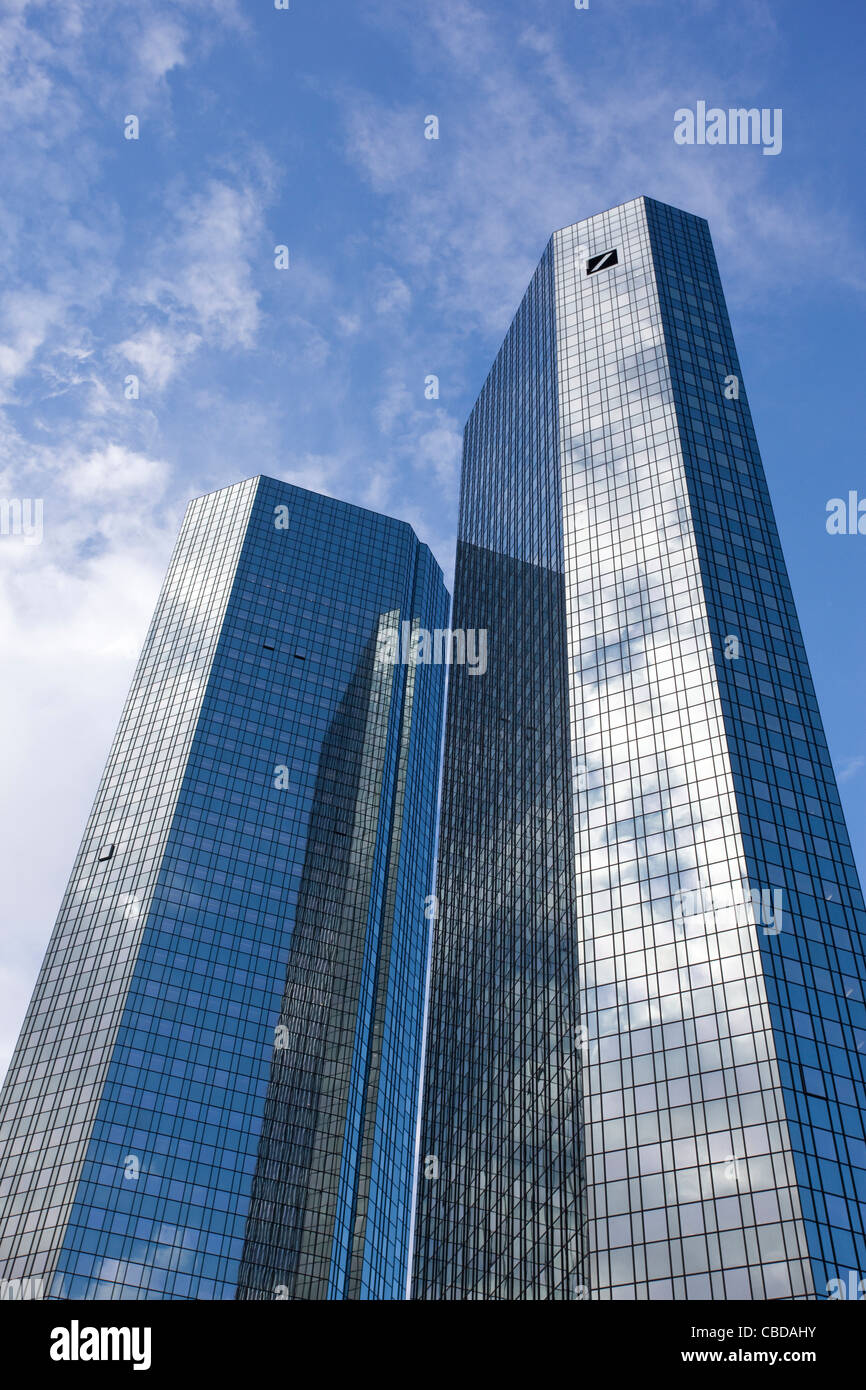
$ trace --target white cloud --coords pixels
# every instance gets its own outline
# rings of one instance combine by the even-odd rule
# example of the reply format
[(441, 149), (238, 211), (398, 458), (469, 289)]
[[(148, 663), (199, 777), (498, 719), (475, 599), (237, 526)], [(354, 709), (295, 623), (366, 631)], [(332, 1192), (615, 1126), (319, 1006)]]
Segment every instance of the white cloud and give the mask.
[(377, 277), (378, 285), (376, 290), (375, 305), (376, 312), (383, 315), (403, 313), (411, 307), (412, 299), (411, 291), (405, 280), (395, 273), (387, 271), (381, 271)]
[(74, 498), (112, 502), (118, 495), (126, 498), (135, 497), (138, 506), (141, 494), (146, 494), (151, 505), (160, 499), (165, 489), (168, 475), (167, 465), (161, 461), (151, 459), (117, 444), (110, 444), (103, 449), (89, 454), (65, 469), (62, 476), (62, 485)]
[(172, 204), (173, 225), (169, 234), (164, 236), (156, 254), (156, 268), (145, 274), (144, 281), (130, 292), (141, 304), (162, 314), (173, 330), (177, 324), (222, 348), (249, 348), (254, 346), (260, 322), (259, 293), (254, 286), (251, 257), (258, 249), (262, 265), (272, 264), (273, 254), (264, 236), (262, 192), (250, 185), (235, 186), (226, 181), (211, 178), (203, 192), (175, 194)]
[(151, 325), (118, 345), (118, 350), (132, 366), (137, 367), (149, 385), (158, 390), (165, 387), (201, 343), (201, 335), (190, 331), (180, 331)]
[(437, 424), (421, 434), (417, 442), (418, 467), (428, 470), (442, 488), (455, 489), (458, 482), (462, 450), (462, 431), (454, 420), (443, 411), (437, 411)]
[(185, 30), (177, 22), (164, 18), (157, 18), (147, 23), (138, 43), (138, 57), (142, 68), (149, 78), (158, 82), (174, 68), (184, 63), (184, 44), (187, 38)]
[(35, 354), (44, 342), (48, 332), (62, 312), (62, 302), (55, 296), (33, 290), (26, 289), (7, 292), (0, 303), (0, 393), (5, 394), (30, 364)]
[(352, 157), (365, 171), (373, 187), (379, 191), (398, 186), (409, 176), (418, 171), (425, 156), (425, 148), (434, 142), (425, 140), (424, 119), (427, 114), (418, 107), (396, 109), (388, 107), (366, 94), (354, 90), (344, 94), (343, 109), (347, 143)]
[(374, 412), (380, 431), (386, 435), (391, 433), (396, 422), (409, 413), (414, 403), (414, 399), (399, 371), (395, 368), (389, 375), (388, 383), (384, 393)]

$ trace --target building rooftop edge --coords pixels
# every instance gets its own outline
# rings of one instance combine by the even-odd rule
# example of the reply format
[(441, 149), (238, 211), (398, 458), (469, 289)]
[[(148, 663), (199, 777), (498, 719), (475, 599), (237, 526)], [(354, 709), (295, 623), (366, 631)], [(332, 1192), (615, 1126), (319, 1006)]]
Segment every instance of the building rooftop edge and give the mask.
[(638, 202), (649, 203), (654, 203), (660, 206), (670, 208), (686, 216), (695, 218), (700, 221), (708, 220), (679, 206), (645, 194), (641, 194), (620, 203), (598, 211), (557, 228), (551, 233), (551, 237), (555, 236), (564, 231), (621, 209)]
[(218, 487), (191, 497), (188, 504), (249, 483), (268, 482), (281, 486), (294, 488), (298, 491), (334, 504), (381, 519), (393, 525), (405, 528), (421, 548), (429, 553), (444, 585), (444, 570), (428, 543), (422, 540), (412, 524), (398, 517), (391, 516), (387, 513), (293, 483), (269, 474), (260, 473), (240, 478), (235, 482)]

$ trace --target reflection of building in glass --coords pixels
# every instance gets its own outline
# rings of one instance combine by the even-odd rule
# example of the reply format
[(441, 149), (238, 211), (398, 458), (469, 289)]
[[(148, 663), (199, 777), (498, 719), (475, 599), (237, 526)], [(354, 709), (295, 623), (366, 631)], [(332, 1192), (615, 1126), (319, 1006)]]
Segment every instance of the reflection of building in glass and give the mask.
[[(863, 903), (781, 551), (707, 226), (704, 221), (643, 197), (554, 234), (466, 427), (454, 623), (490, 627), (490, 670), (478, 689), (455, 669), (447, 724), (439, 875), (424, 1105), (415, 1294), (424, 1298), (668, 1299), (826, 1297), (829, 1279), (866, 1269)], [(582, 1104), (573, 1072), (575, 1047), (582, 1075)]]
[(51, 1298), (402, 1298), (406, 1282), (422, 1023), (444, 669), (375, 661), (382, 630), (405, 621), (431, 629), (445, 625), (448, 600), (437, 565), (406, 524), (262, 477), (195, 500), (188, 511), (2, 1096), (0, 1276), (44, 1279)]

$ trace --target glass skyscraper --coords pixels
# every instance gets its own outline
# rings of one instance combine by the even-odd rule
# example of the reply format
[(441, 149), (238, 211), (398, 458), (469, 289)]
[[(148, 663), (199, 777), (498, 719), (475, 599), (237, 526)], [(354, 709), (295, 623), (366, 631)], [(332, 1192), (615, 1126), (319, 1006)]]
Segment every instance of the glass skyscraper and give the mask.
[(0, 1101), (0, 1278), (42, 1281), (47, 1297), (107, 1299), (395, 1299), (406, 1295), (444, 678), (442, 665), (412, 663), (412, 634), (445, 626), (449, 602), (437, 564), (406, 524), (261, 476), (193, 501), (187, 512)]
[(642, 197), (554, 234), (466, 425), (453, 626), (489, 629), (488, 673), (482, 681), (455, 667), (449, 701), (421, 1148), (414, 1297), (438, 1299), (708, 1299), (827, 1298), (830, 1280), (866, 1274), (866, 1036), (863, 902), (759, 455), (708, 228), (705, 220)]

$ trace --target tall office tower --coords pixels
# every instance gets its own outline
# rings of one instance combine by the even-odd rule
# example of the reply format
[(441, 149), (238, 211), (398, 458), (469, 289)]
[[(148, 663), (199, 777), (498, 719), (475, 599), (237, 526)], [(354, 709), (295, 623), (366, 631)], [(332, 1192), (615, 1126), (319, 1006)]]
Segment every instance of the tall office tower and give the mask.
[(405, 1298), (423, 1023), (444, 675), (442, 666), (411, 663), (413, 633), (445, 624), (448, 601), (438, 566), (407, 524), (261, 476), (198, 499), (188, 509), (10, 1070), (0, 1105), (0, 1276), (43, 1281), (46, 1297), (184, 1299)]
[(453, 626), (489, 628), (488, 675), (481, 681), (455, 669), (449, 701), (419, 1188), (415, 1296), (425, 1298), (753, 1299), (827, 1297), (829, 1281), (866, 1273), (864, 906), (785, 569), (706, 221), (642, 197), (554, 234), (466, 426)]

